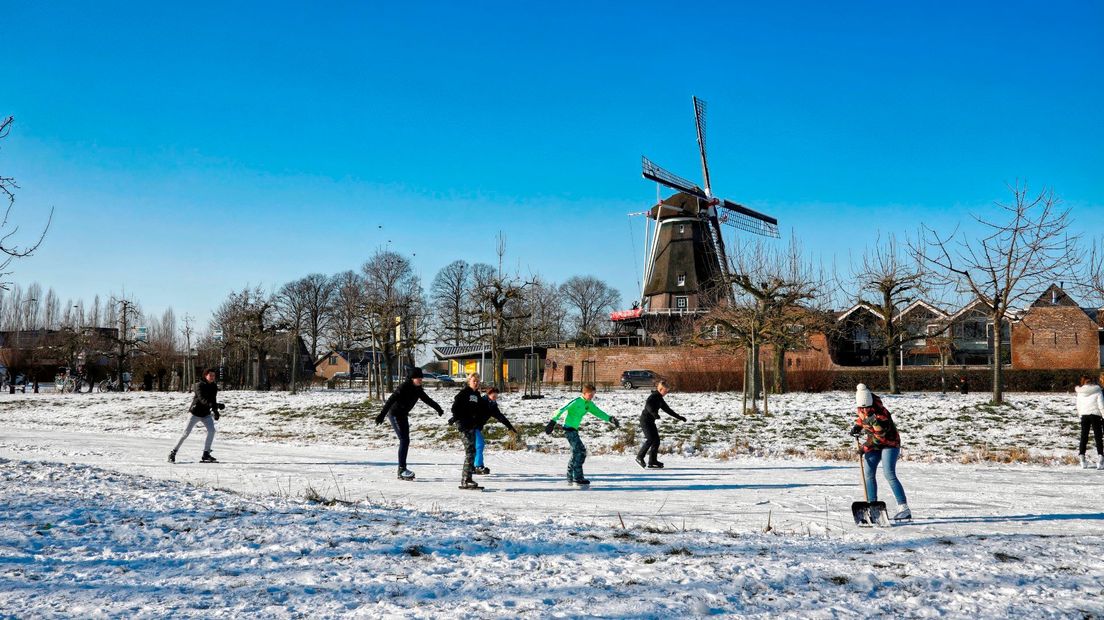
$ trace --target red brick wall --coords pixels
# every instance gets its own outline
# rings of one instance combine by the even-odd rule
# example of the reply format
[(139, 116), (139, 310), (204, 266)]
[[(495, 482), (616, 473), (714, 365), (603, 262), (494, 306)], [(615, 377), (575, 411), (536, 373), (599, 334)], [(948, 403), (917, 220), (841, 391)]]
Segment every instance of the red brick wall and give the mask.
[[(624, 370), (641, 369), (651, 370), (663, 375), (670, 375), (689, 366), (720, 370), (742, 370), (744, 353), (725, 351), (718, 348), (685, 346), (664, 347), (608, 347), (550, 348), (547, 352), (544, 379), (545, 383), (561, 383), (564, 379), (564, 367), (570, 364), (573, 368), (573, 380), (578, 383), (582, 378), (583, 360), (592, 360), (596, 361), (596, 380), (600, 383), (618, 383)], [(817, 334), (812, 337), (814, 348), (807, 351), (787, 353), (787, 370), (825, 369), (834, 368), (828, 354), (824, 336)], [(769, 366), (772, 354), (768, 346), (761, 354)]]
[(1020, 322), (1013, 324), (1012, 337), (1012, 367), (1019, 369), (1065, 369), (1098, 368), (1100, 363), (1098, 326), (1081, 310), (1075, 307), (1056, 306), (1052, 307), (1032, 307)]

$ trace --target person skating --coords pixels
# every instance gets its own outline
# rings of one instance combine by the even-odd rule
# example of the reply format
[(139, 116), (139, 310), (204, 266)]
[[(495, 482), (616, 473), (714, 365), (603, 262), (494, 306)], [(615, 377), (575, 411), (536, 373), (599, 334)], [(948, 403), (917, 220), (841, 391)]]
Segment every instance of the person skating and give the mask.
[[(640, 417), (640, 425), (645, 439), (636, 456), (636, 462), (643, 468), (664, 468), (664, 464), (657, 459), (660, 442), (660, 437), (656, 423), (660, 417), (660, 410), (680, 421), (685, 422), (686, 418), (676, 413), (669, 407), (664, 398), (669, 392), (669, 387), (666, 382), (661, 380), (656, 383), (655, 390), (650, 394)], [(645, 456), (649, 457), (645, 463)]]
[(593, 384), (587, 383), (582, 386), (581, 395), (558, 410), (554, 417), (546, 424), (545, 432), (550, 435), (554, 430), (559, 419), (566, 415), (563, 423), (564, 433), (572, 449), (572, 455), (567, 468), (567, 476), (569, 484), (590, 485), (589, 481), (584, 478), (583, 467), (586, 456), (586, 449), (580, 439), (578, 429), (584, 416), (588, 413), (598, 418), (609, 422), (617, 429), (620, 425), (616, 418), (610, 416), (597, 407), (592, 401), (597, 389)]
[(851, 431), (852, 436), (857, 438), (865, 433), (866, 437), (861, 445), (860, 450), (866, 465), (864, 470), (868, 501), (873, 502), (877, 501), (877, 490), (876, 475), (878, 464), (882, 463), (884, 475), (895, 497), (898, 507), (898, 513), (892, 518), (898, 521), (911, 520), (912, 516), (903, 487), (897, 477), (895, 468), (900, 453), (901, 439), (890, 413), (883, 405), (880, 399), (863, 384), (858, 384), (856, 390), (857, 417)]
[(194, 395), (189, 409), (190, 417), (183, 434), (168, 456), (168, 462), (174, 463), (177, 452), (197, 424), (201, 423), (205, 426), (207, 433), (201, 462), (208, 463), (215, 463), (219, 462), (211, 454), (212, 446), (215, 433), (215, 426), (214, 421), (219, 419), (219, 411), (225, 408), (224, 404), (216, 402), (218, 389), (216, 382), (217, 372), (213, 369), (206, 369), (201, 380), (194, 385)]
[(498, 400), (499, 391), (496, 387), (492, 386), (485, 391), (484, 399), (488, 416), (475, 431), (475, 452), (473, 474), (487, 475), (491, 473), (490, 469), (485, 466), (484, 455), (485, 439), (483, 435), (483, 427), (491, 416), (507, 427), (505, 428), (516, 437), (517, 431), (500, 410)]
[[(1077, 410), (1080, 416), (1080, 428), (1079, 457), (1082, 468), (1087, 469), (1093, 468), (1094, 464), (1087, 459), (1086, 452), (1089, 430), (1093, 432), (1097, 454), (1095, 469), (1104, 470), (1104, 443), (1102, 437), (1104, 414), (1104, 394), (1100, 385), (1095, 384), (1090, 376), (1084, 374), (1080, 379), (1080, 384), (1075, 389)], [(1100, 378), (1104, 381), (1104, 373)]]
[(465, 452), (459, 488), (465, 490), (480, 490), (484, 488), (472, 480), (476, 451), (476, 431), (482, 427), (490, 416), (490, 410), (486, 400), (481, 397), (479, 392), (480, 380), (478, 374), (468, 374), (467, 383), (455, 397), (451, 408), (452, 414), (450, 421), (456, 423), (461, 436)]
[(394, 392), (385, 403), (380, 413), (376, 416), (375, 421), (377, 425), (382, 424), (384, 418), (388, 419), (399, 441), (398, 452), (398, 479), (409, 481), (415, 479), (415, 475), (407, 466), (407, 461), (410, 439), (409, 413), (419, 400), (437, 412), (438, 417), (444, 414), (442, 407), (426, 394), (422, 386), (423, 374), (421, 368), (414, 368), (406, 379)]

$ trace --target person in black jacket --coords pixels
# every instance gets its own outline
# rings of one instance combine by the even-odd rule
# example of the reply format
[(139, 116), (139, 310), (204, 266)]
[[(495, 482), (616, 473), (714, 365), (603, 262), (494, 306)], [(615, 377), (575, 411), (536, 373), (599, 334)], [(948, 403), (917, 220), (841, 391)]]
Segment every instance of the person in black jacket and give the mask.
[(203, 423), (207, 431), (207, 435), (201, 462), (208, 463), (218, 463), (211, 453), (215, 429), (214, 420), (218, 420), (220, 410), (224, 409), (225, 405), (217, 402), (217, 396), (218, 388), (216, 382), (217, 372), (213, 369), (206, 369), (203, 375), (203, 379), (194, 385), (194, 395), (189, 410), (191, 416), (184, 432), (176, 445), (168, 456), (168, 461), (174, 464), (177, 452), (197, 423)]
[(402, 383), (388, 399), (375, 419), (377, 425), (381, 424), (385, 418), (389, 420), (399, 441), (398, 454), (398, 479), (403, 480), (414, 480), (415, 474), (407, 468), (407, 460), (410, 438), (408, 414), (419, 399), (436, 411), (439, 416), (443, 414), (443, 409), (426, 394), (422, 386), (423, 374), (421, 368), (414, 368), (406, 381)]
[(517, 431), (500, 410), (497, 399), (499, 392), (496, 387), (492, 386), (485, 391), (484, 401), (487, 417), (481, 421), (478, 427), (474, 431), (475, 456), (473, 473), (484, 475), (492, 473), (485, 465), (483, 454), (485, 443), (482, 429), (492, 416), (501, 423), (516, 437)]
[(465, 490), (480, 490), (484, 488), (472, 480), (476, 450), (476, 440), (475, 431), (481, 428), (492, 415), (486, 400), (481, 397), (479, 392), (480, 380), (475, 373), (468, 375), (467, 384), (455, 397), (451, 408), (452, 414), (450, 421), (455, 421), (460, 432), (465, 450), (465, 455), (461, 481), (459, 488)]
[[(645, 440), (637, 454), (636, 461), (642, 468), (663, 468), (664, 464), (657, 460), (660, 437), (656, 424), (661, 410), (680, 421), (685, 422), (686, 418), (674, 412), (665, 402), (664, 397), (669, 391), (669, 386), (663, 380), (656, 382), (656, 389), (650, 394), (640, 417), (640, 424)], [(648, 455), (648, 461), (643, 460)]]

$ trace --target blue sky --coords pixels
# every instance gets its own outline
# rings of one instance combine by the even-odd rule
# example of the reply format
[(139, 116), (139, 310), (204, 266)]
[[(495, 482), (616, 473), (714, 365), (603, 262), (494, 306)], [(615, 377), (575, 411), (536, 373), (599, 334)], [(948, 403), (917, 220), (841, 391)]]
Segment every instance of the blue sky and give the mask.
[(886, 232), (909, 234), (922, 222), (945, 229), (1008, 195), (1008, 181), (1051, 186), (1072, 209), (1079, 230), (1099, 235), (1104, 194), (1104, 5), (1097, 3), (850, 3), (538, 3), (331, 3), (319, 8), (277, 3), (110, 4), (5, 3), (0, 52), (6, 70), (0, 84), (0, 116), (15, 115), (15, 131), (0, 144), (0, 171), (20, 181), (16, 216), (27, 232), (54, 206), (55, 222), (39, 254), (16, 265), (15, 282), (52, 285), (64, 299), (127, 291), (157, 313), (169, 306), (204, 321), (227, 293), (250, 283), (272, 287), (309, 273), (355, 269), (380, 246), (412, 254), (426, 285), (440, 267), (457, 258), (492, 262), (496, 232), (505, 232), (510, 264), (558, 282), (574, 274), (594, 274), (620, 289), (627, 303), (638, 294), (643, 224), (625, 215), (649, 207), (657, 188), (639, 176), (641, 154), (690, 179), (700, 178), (692, 119), (691, 94), (709, 102), (709, 159), (716, 193), (773, 215), (818, 258), (843, 261)]

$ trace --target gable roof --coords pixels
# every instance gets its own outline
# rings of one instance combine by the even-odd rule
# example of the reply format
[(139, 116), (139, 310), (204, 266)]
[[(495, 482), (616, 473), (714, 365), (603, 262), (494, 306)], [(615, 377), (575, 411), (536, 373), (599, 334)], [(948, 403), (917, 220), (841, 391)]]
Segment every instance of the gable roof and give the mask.
[(1057, 285), (1052, 284), (1044, 293), (1031, 304), (1031, 307), (1053, 307), (1057, 306), (1072, 307), (1079, 307), (1078, 303), (1071, 298), (1062, 288)]
[(868, 304), (864, 302), (857, 303), (849, 309), (843, 312), (836, 318), (837, 322), (842, 321), (850, 315), (858, 310), (862, 309), (873, 314), (876, 319), (880, 319), (880, 317), (876, 311)]
[(907, 314), (921, 307), (927, 309), (939, 318), (945, 319), (948, 317), (948, 313), (921, 299), (917, 299), (899, 312), (897, 314), (894, 318), (895, 322)]

